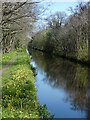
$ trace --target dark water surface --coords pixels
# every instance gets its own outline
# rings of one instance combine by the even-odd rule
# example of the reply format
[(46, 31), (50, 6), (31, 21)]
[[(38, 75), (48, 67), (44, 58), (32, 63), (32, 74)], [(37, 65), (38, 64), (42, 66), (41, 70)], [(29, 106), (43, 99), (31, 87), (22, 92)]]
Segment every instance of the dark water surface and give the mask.
[(52, 114), (50, 115), (55, 115), (55, 118), (87, 118), (89, 114), (89, 110), (88, 105), (89, 107), (88, 98), (88, 83), (89, 85), (88, 78), (88, 67), (82, 66), (78, 64), (65, 60), (66, 59), (51, 57), (50, 55), (46, 55), (41, 52), (35, 51), (33, 51), (30, 53), (32, 57), (31, 62), (31, 63), (36, 69), (36, 73), (37, 73), (36, 77), (36, 81), (35, 83), (37, 90), (37, 97), (40, 104), (46, 104), (48, 111)]

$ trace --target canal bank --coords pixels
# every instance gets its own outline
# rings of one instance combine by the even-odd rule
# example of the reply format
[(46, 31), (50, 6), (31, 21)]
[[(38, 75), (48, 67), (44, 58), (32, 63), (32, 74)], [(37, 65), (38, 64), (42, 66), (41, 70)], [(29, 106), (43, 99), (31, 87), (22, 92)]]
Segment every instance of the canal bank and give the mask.
[[(88, 60), (81, 59), (80, 56), (82, 56), (83, 57), (83, 52), (82, 55), (79, 56), (79, 59), (75, 56), (75, 53), (72, 52), (67, 54), (67, 55), (64, 54), (63, 53), (54, 53), (52, 54), (52, 53), (48, 54), (48, 51), (42, 49), (37, 47), (35, 47), (34, 46), (32, 47), (32, 44), (30, 43), (28, 44), (28, 50), (32, 50), (33, 51), (33, 50), (40, 51), (40, 52), (43, 52), (44, 54), (50, 55), (52, 57), (53, 56), (53, 57), (61, 57), (61, 58), (71, 61), (72, 62), (78, 63), (78, 64), (85, 65), (85, 66), (90, 66), (90, 61), (89, 61), (89, 57), (88, 57)], [(89, 54), (89, 53), (88, 54)], [(88, 56), (89, 56), (89, 55)]]
[[(27, 54), (25, 49), (19, 49), (15, 51), (12, 51), (12, 53), (3, 54), (3, 60), (2, 65), (4, 68), (4, 64), (6, 65), (12, 57), (12, 56), (16, 58), (8, 67), (3, 73), (2, 76), (2, 118), (16, 118), (14, 119), (21, 118), (49, 118), (51, 117), (48, 111), (47, 110), (45, 105), (43, 106), (38, 103), (36, 94), (35, 79), (35, 75), (34, 70), (30, 64), (30, 58)], [(14, 55), (11, 55), (12, 54)]]

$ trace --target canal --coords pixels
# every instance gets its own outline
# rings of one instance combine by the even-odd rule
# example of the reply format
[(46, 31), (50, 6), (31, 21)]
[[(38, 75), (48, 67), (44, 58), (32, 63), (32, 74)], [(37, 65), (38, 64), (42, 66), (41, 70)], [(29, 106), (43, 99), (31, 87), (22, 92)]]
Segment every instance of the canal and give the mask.
[(80, 65), (81, 64), (74, 63), (62, 58), (58, 57), (59, 58), (53, 57), (51, 56), (38, 51), (34, 51), (34, 50), (30, 52), (30, 56), (32, 56), (31, 63), (30, 63), (36, 70), (36, 78), (35, 83), (37, 90), (37, 98), (39, 103), (43, 105), (46, 104), (48, 111), (52, 114), (50, 115), (54, 115), (55, 118), (87, 118), (88, 116), (88, 82), (88, 67)]

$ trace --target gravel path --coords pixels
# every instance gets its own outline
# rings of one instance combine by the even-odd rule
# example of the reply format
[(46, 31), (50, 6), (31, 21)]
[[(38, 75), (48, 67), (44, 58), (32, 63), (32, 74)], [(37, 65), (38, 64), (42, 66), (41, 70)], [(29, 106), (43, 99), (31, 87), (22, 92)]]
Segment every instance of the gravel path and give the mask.
[(5, 65), (0, 71), (0, 76), (4, 73), (13, 62), (14, 60), (14, 58), (13, 58), (8, 62), (9, 63)]

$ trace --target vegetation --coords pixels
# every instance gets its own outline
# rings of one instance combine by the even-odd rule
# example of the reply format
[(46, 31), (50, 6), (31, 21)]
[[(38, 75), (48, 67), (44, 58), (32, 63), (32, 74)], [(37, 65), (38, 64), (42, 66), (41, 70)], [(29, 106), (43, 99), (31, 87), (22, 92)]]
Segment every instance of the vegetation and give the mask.
[(2, 54), (2, 67), (8, 63), (11, 59), (17, 55), (17, 52), (15, 51), (11, 51), (9, 54), (5, 53), (6, 54)]
[(16, 2), (12, 3), (10, 2), (6, 2), (2, 3), (2, 13), (3, 15), (1, 23), (2, 25), (2, 39), (0, 43), (0, 44), (2, 47), (2, 52), (4, 53), (9, 52), (13, 49), (18, 49), (16, 48), (22, 47), (27, 45), (28, 41), (27, 35), (29, 34), (31, 36), (32, 31), (34, 24), (37, 19), (39, 10), (37, 10), (38, 8), (37, 3), (40, 3), (38, 2), (33, 2), (32, 0), (29, 2)]
[[(2, 5), (0, 3), (0, 9), (2, 12), (2, 19), (0, 19), (0, 23), (2, 30), (1, 34), (2, 32), (2, 38), (0, 42), (0, 58), (1, 56), (0, 63), (0, 69), (6, 65), (13, 59), (12, 64), (13, 65), (8, 66), (8, 69), (0, 76), (0, 80), (2, 77), (2, 117), (5, 118), (51, 118), (50, 114), (47, 109), (45, 105), (39, 105), (36, 95), (36, 89), (34, 84), (35, 80), (35, 74), (33, 70), (32, 66), (30, 66), (30, 61), (29, 57), (26, 53), (25, 49), (24, 49), (27, 45), (29, 40), (31, 40), (28, 38), (33, 36), (32, 33), (34, 27), (34, 23), (37, 21), (38, 17), (40, 14), (38, 7), (38, 3), (40, 3), (41, 2), (29, 0), (31, 1), (27, 2), (28, 1), (23, 2), (12, 2), (14, 3), (8, 2), (3, 2)], [(41, 12), (43, 9), (40, 8)], [(1, 81), (0, 84), (1, 86)]]
[(37, 48), (45, 51), (51, 54), (53, 54), (63, 56), (68, 58), (72, 58), (76, 60), (85, 62), (89, 62), (88, 53), (89, 55), (88, 49), (89, 51), (88, 45), (89, 47), (88, 32), (88, 26), (89, 28), (88, 21), (88, 14), (89, 16), (88, 8), (88, 4), (90, 3), (79, 3), (81, 4), (77, 5), (75, 9), (70, 8), (72, 13), (71, 16), (67, 17), (65, 13), (61, 12), (56, 12), (53, 16), (52, 14), (49, 18), (49, 21), (48, 18), (47, 18), (49, 25), (46, 29), (41, 32), (40, 30), (33, 38), (32, 41), (29, 45), (29, 46)]
[[(2, 64), (2, 66), (0, 66), (0, 69), (6, 65), (7, 65), (10, 60), (14, 59), (12, 63), (8, 68), (2, 75), (2, 117), (5, 118), (52, 118), (52, 117), (48, 111), (46, 105), (40, 105), (37, 100), (36, 93), (36, 89), (34, 84), (35, 80), (35, 75), (34, 70), (30, 64), (30, 59), (26, 52), (24, 48), (28, 45), (28, 41), (30, 41), (29, 48), (35, 48), (46, 52), (49, 53), (53, 56), (53, 55), (62, 56), (69, 58), (71, 58), (85, 62), (89, 62), (90, 58), (89, 51), (89, 39), (88, 35), (89, 35), (88, 29), (89, 27), (88, 16), (90, 16), (90, 12), (88, 12), (88, 4), (90, 3), (80, 3), (75, 9), (71, 9), (72, 14), (68, 18), (64, 12), (57, 12), (53, 15), (46, 19), (48, 23), (48, 27), (45, 29), (36, 33), (35, 37), (33, 32), (34, 26), (36, 22), (39, 18), (40, 12), (38, 8), (38, 2), (30, 0), (30, 2), (3, 2), (2, 4), (2, 8), (0, 5), (0, 10), (2, 9), (2, 19), (0, 23), (2, 30), (2, 35), (2, 39), (0, 42), (0, 51), (2, 48), (2, 55), (0, 52), (0, 57), (2, 57), (2, 61), (0, 58), (0, 65)], [(75, 79), (70, 78), (70, 77), (67, 72), (64, 75), (68, 76), (68, 81), (63, 82), (66, 83), (65, 89), (68, 90), (68, 83), (70, 82), (71, 82), (71, 87), (70, 89), (79, 91), (79, 89), (81, 94), (84, 87), (84, 92), (85, 94), (80, 99), (82, 104), (86, 94), (87, 82), (87, 76), (85, 77), (86, 72), (87, 74), (87, 69), (85, 70), (82, 69), (77, 65), (74, 70), (73, 69), (73, 65), (71, 68), (70, 63), (68, 67), (68, 65), (67, 64), (67, 69), (65, 68), (62, 69), (68, 71), (68, 69), (70, 65), (70, 69), (69, 73), (72, 70), (75, 77)], [(81, 79), (81, 76), (77, 73), (81, 71), (82, 73), (83, 71), (83, 78)], [(75, 95), (76, 104), (80, 104), (77, 99)], [(62, 77), (64, 72), (62, 71), (61, 70)], [(62, 68), (61, 62), (60, 64), (60, 68)], [(80, 80), (77, 80), (77, 78), (80, 78)], [(48, 68), (48, 72), (49, 72), (50, 69)], [(71, 79), (74, 81), (69, 81)], [(75, 87), (74, 85), (73, 87), (74, 83), (75, 81)], [(79, 98), (80, 94), (79, 96), (78, 94), (78, 100)], [(48, 67), (52, 67), (48, 65)], [(26, 37), (29, 36), (30, 38)], [(63, 63), (64, 64), (65, 60)], [(85, 81), (83, 80), (86, 79)], [(0, 84), (1, 86), (1, 81)], [(58, 85), (60, 84), (59, 82)]]
[[(45, 105), (43, 106), (39, 105), (38, 101), (37, 103), (36, 91), (35, 84), (34, 86), (35, 78), (34, 72), (33, 70), (29, 63), (30, 63), (30, 59), (28, 55), (27, 55), (25, 50), (21, 50), (13, 52), (13, 56), (16, 52), (18, 56), (15, 61), (9, 66), (8, 70), (5, 71), (2, 76), (2, 117), (5, 118), (50, 118), (50, 112), (49, 114)], [(9, 58), (11, 55), (12, 54), (8, 54)]]

